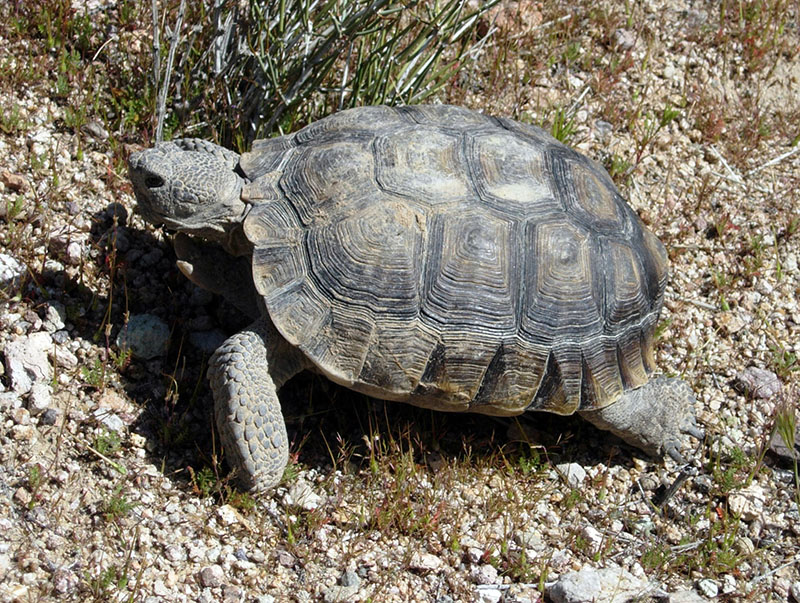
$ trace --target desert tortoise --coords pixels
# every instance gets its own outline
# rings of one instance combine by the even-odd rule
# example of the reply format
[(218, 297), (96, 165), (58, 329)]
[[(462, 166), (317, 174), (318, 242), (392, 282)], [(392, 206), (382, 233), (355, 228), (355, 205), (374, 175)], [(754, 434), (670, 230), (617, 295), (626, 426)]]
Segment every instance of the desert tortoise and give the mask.
[(694, 422), (694, 398), (689, 387), (678, 379), (654, 377), (653, 340), (667, 278), (667, 259), (664, 247), (620, 196), (606, 172), (591, 160), (554, 140), (539, 128), (453, 106), (371, 107), (341, 111), (287, 136), (255, 141), (251, 152), (240, 155), (205, 141), (181, 138), (132, 155), (128, 165), (141, 214), (152, 223), (180, 232), (174, 240), (180, 268), (191, 280), (261, 314), (252, 326), (226, 340), (210, 359), (209, 374), (224, 451), (246, 487), (265, 490), (280, 481), (288, 455), (287, 436), (276, 391), (291, 376), (308, 367), (320, 371), (335, 382), (372, 396), (439, 410), (515, 415), (530, 409), (581, 415), (651, 454), (668, 453), (678, 459), (684, 432), (700, 437)]

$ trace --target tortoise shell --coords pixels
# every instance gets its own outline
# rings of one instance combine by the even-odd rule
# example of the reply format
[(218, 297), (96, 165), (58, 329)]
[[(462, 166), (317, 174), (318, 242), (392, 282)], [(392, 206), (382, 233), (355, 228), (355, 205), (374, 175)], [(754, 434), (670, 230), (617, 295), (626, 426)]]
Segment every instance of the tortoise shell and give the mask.
[(623, 199), (602, 167), (533, 126), (452, 106), (380, 107), (345, 110), (308, 126), (292, 135), (257, 141), (239, 165), (248, 179), (242, 198), (253, 205), (243, 227), (253, 246), (253, 278), (277, 330), (334, 381), (374, 396), (436, 409), (512, 416), (529, 409), (566, 413), (610, 405), (627, 389), (644, 385), (654, 367), (653, 339), (667, 277), (666, 250)]

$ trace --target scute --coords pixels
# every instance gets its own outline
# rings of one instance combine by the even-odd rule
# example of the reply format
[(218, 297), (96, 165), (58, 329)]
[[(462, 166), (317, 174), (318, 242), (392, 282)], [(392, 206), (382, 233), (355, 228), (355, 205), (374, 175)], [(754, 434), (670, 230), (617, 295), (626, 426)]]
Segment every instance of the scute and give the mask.
[(244, 229), (253, 246), (253, 277), (277, 329), (333, 380), (375, 396), (442, 410), (467, 410), (507, 416), (533, 408), (566, 414), (613, 403), (624, 390), (644, 384), (654, 367), (652, 345), (667, 275), (666, 251), (619, 195), (607, 174), (598, 165), (554, 140), (538, 128), (452, 106), (372, 107), (339, 112), (277, 142), (259, 142), (243, 160), (243, 170), (254, 178), (242, 193), (253, 204)]
[(376, 139), (374, 145), (377, 181), (384, 190), (395, 195), (427, 203), (432, 205), (466, 199), (471, 191), (467, 170), (463, 160), (460, 138), (429, 127), (410, 127), (391, 132)]
[(422, 306), (423, 315), (444, 330), (464, 328), (474, 331), (483, 330), (490, 333), (510, 335), (516, 333), (519, 279), (515, 276), (515, 268), (519, 261), (518, 225), (513, 221), (492, 215), (487, 211), (452, 209), (434, 216), (428, 240), (429, 251), (428, 260), (425, 266), (424, 299)]
[(529, 219), (536, 215), (544, 217), (553, 215), (563, 209), (552, 187), (554, 181), (547, 177), (547, 170), (545, 148), (534, 147), (528, 142), (504, 130), (493, 130), (489, 132), (473, 135), (468, 144), (467, 151), (471, 168), (475, 178), (475, 184), (482, 201), (494, 209), (514, 215), (522, 214)]
[(313, 271), (318, 281), (324, 284), (323, 293), (345, 307), (363, 307), (375, 314), (383, 314), (399, 319), (415, 318), (419, 310), (419, 266), (421, 261), (425, 220), (402, 202), (391, 201), (381, 204), (375, 204), (353, 213), (334, 223), (313, 229), (308, 232), (307, 247)]

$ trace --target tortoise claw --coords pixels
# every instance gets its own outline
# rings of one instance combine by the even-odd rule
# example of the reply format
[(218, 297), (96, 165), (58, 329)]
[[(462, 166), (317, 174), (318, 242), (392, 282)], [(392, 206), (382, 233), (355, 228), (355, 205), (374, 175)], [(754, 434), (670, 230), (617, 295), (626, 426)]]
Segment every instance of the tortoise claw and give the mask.
[(704, 431), (700, 429), (695, 425), (688, 425), (681, 430), (685, 433), (695, 438), (700, 441), (702, 441), (705, 439), (705, 435)]
[(664, 451), (677, 463), (681, 465), (685, 465), (688, 463), (679, 450), (678, 446), (673, 443), (669, 443), (665, 448)]

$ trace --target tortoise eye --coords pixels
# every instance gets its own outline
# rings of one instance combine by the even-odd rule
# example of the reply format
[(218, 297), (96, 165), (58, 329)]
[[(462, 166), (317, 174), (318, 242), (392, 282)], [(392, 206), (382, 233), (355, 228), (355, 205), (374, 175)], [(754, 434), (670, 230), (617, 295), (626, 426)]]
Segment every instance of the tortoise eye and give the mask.
[(149, 176), (145, 178), (145, 185), (149, 188), (158, 188), (164, 185), (164, 179), (154, 175), (153, 176)]

